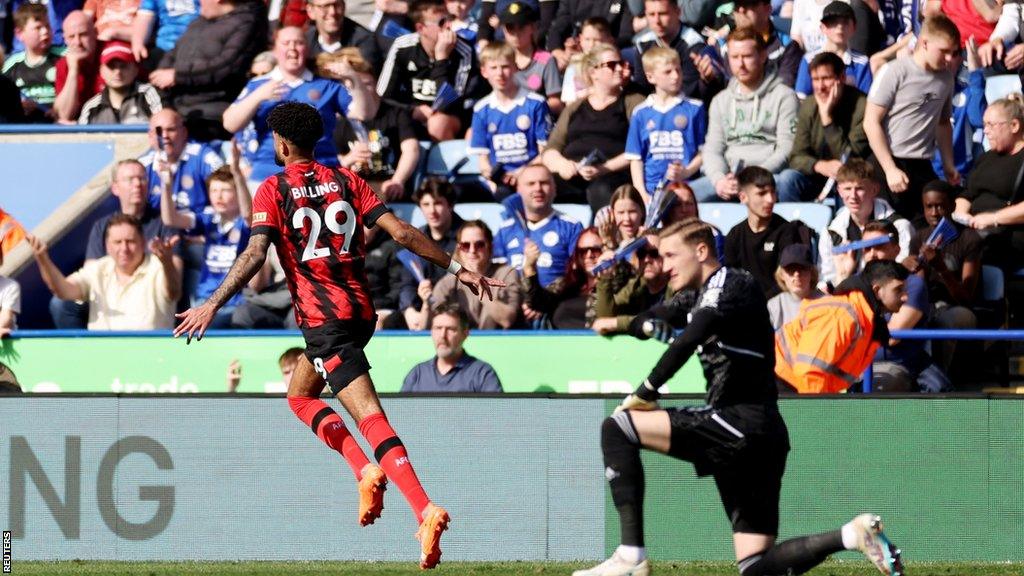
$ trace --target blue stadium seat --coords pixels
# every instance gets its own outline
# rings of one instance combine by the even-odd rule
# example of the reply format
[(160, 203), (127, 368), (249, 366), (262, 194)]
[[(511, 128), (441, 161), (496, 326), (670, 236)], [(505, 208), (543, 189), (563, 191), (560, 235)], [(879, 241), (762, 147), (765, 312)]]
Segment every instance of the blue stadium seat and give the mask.
[[(502, 205), (495, 203), (460, 203), (455, 205), (455, 212), (465, 220), (479, 219), (484, 221), (493, 232), (497, 232), (501, 225), (501, 219)], [(396, 203), (388, 205), (396, 215), (418, 228), (427, 224), (423, 214), (415, 204), (407, 203)]]
[(580, 222), (585, 227), (589, 226), (593, 215), (590, 206), (586, 204), (579, 204), (559, 203), (554, 205), (555, 209)]
[(700, 217), (703, 221), (713, 225), (719, 229), (722, 233), (727, 235), (730, 230), (738, 223), (745, 220), (747, 216), (746, 206), (741, 204), (731, 203), (705, 203), (699, 206)]
[(1018, 93), (1022, 91), (1022, 82), (1019, 74), (1003, 74), (999, 75), (988, 76), (985, 80), (985, 90), (986, 102), (991, 103), (1005, 97), (1012, 93)]
[[(451, 140), (429, 145), (416, 175), (414, 185), (418, 190), (424, 178), (430, 176), (447, 178), (456, 188), (457, 198), (461, 201), (485, 201), (493, 198), (489, 188), (480, 175), (479, 155), (467, 155), (468, 140)], [(421, 141), (421, 147), (426, 144)]]
[(985, 302), (995, 302), (1003, 300), (1005, 293), (1004, 273), (999, 267), (987, 265), (982, 265), (981, 288), (981, 300)]
[(814, 203), (777, 203), (774, 208), (775, 213), (790, 221), (796, 220), (800, 220), (821, 235), (831, 221), (833, 215), (832, 209), (825, 205)]
[(417, 205), (413, 203), (389, 203), (388, 206), (397, 217), (408, 222), (413, 222), (414, 214), (418, 215), (422, 221), (422, 215), (418, 209)]
[(480, 174), (479, 159), (477, 155), (467, 155), (468, 141), (464, 140), (451, 140), (435, 144), (428, 152), (425, 170), (426, 174), (444, 176), (453, 173), (459, 176)]
[(501, 226), (503, 206), (498, 203), (458, 203), (455, 207), (455, 212), (465, 220), (483, 220), (491, 230), (495, 234)]

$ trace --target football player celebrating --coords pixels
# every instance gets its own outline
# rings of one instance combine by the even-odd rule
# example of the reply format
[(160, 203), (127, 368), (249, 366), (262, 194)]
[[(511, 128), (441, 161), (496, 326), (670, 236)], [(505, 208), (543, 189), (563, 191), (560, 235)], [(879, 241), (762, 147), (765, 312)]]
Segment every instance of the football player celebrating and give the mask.
[[(362, 525), (372, 524), (383, 510), (383, 494), (388, 478), (398, 485), (421, 525), (416, 535), (421, 543), (421, 568), (433, 568), (440, 560), (440, 536), (449, 523), (449, 514), (430, 500), (419, 481), (404, 446), (384, 414), (369, 374), (370, 365), (363, 351), (374, 331), (376, 319), (364, 268), (365, 248), (363, 227), (380, 226), (402, 246), (452, 273), (482, 299), (491, 296), (491, 288), (505, 285), (464, 268), (421, 232), (394, 216), (362, 179), (346, 169), (325, 166), (314, 161), (314, 148), (325, 132), (320, 114), (308, 104), (285, 102), (272, 109), (268, 117), (278, 163), (284, 165), (284, 171), (265, 180), (253, 200), (252, 237), (224, 280), (205, 303), (178, 315), (182, 320), (173, 335), (201, 339), (218, 309), (263, 266), (271, 242), (275, 245), (291, 292), (297, 321), (307, 346), (293, 373), (287, 393), (290, 408), (322, 441), (345, 457), (359, 482), (360, 502), (359, 520)], [(317, 398), (328, 383), (373, 449), (379, 465), (371, 464), (336, 412)]]

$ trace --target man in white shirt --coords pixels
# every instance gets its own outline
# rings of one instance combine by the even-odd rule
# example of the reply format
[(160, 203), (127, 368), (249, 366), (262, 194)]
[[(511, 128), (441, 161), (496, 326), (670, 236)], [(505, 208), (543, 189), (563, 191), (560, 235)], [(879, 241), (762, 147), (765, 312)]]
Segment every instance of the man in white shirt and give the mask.
[(148, 243), (151, 254), (146, 254), (142, 227), (138, 220), (128, 215), (117, 214), (108, 221), (104, 236), (107, 255), (87, 263), (79, 270), (66, 278), (49, 257), (45, 243), (33, 236), (27, 236), (44, 281), (54, 294), (63, 300), (83, 300), (89, 302), (89, 317), (87, 326), (89, 330), (147, 330), (173, 328), (175, 305), (181, 294), (181, 277), (173, 261), (172, 249), (178, 241), (178, 236), (167, 240), (155, 238)]

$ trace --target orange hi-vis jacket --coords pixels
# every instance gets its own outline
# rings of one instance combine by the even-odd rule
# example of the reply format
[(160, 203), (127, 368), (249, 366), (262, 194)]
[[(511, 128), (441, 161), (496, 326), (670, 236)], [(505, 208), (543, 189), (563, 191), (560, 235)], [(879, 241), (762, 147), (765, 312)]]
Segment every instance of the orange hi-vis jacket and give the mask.
[(0, 255), (6, 255), (19, 243), (25, 238), (25, 229), (12, 217), (0, 207)]
[(845, 294), (803, 301), (797, 318), (783, 326), (776, 334), (776, 375), (802, 394), (843, 392), (858, 380), (870, 364), (879, 345), (873, 338), (875, 314), (867, 298), (861, 291), (853, 291)]

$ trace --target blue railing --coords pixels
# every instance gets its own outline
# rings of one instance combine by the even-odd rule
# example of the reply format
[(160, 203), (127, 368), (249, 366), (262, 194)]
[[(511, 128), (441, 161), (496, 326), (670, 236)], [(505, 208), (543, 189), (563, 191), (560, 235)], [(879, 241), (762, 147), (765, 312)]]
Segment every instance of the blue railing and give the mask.
[[(1016, 341), (1024, 340), (1024, 330), (938, 330), (920, 329), (922, 330), (898, 330), (891, 333), (892, 338), (900, 340), (951, 340)], [(863, 376), (863, 390), (866, 394), (873, 390), (873, 372), (870, 366)]]
[[(899, 330), (891, 332), (891, 337), (900, 340), (941, 340), (1024, 341), (1024, 330), (922, 330)], [(12, 333), (11, 338), (106, 338), (121, 337), (164, 338), (172, 336), (170, 330), (143, 331), (99, 331), (77, 330), (20, 330)], [(594, 332), (587, 330), (569, 330), (547, 331), (523, 330), (473, 330), (474, 337), (531, 336), (540, 337), (557, 335), (562, 336), (597, 336)], [(299, 337), (302, 333), (297, 330), (210, 330), (205, 337), (269, 337), (282, 336)], [(380, 335), (392, 337), (422, 337), (430, 331), (383, 330), (376, 333)], [(873, 388), (873, 375), (870, 366), (863, 376), (863, 392), (870, 393)]]
[[(12, 333), (11, 338), (106, 338), (119, 337), (166, 338), (172, 335), (171, 330), (137, 331), (100, 331), (78, 330), (20, 330)], [(498, 337), (511, 335), (520, 336), (597, 336), (592, 330), (560, 330), (554, 331), (518, 330), (472, 330), (473, 337), (484, 336)], [(247, 337), (290, 336), (301, 337), (300, 330), (285, 330), (281, 329), (271, 330), (261, 329), (259, 330), (209, 330), (204, 337)], [(379, 330), (374, 334), (393, 337), (424, 336), (430, 331), (388, 330)]]
[(64, 134), (73, 133), (77, 134), (86, 133), (144, 133), (148, 131), (148, 124), (118, 125), (72, 125), (50, 124), (0, 124), (0, 134)]

